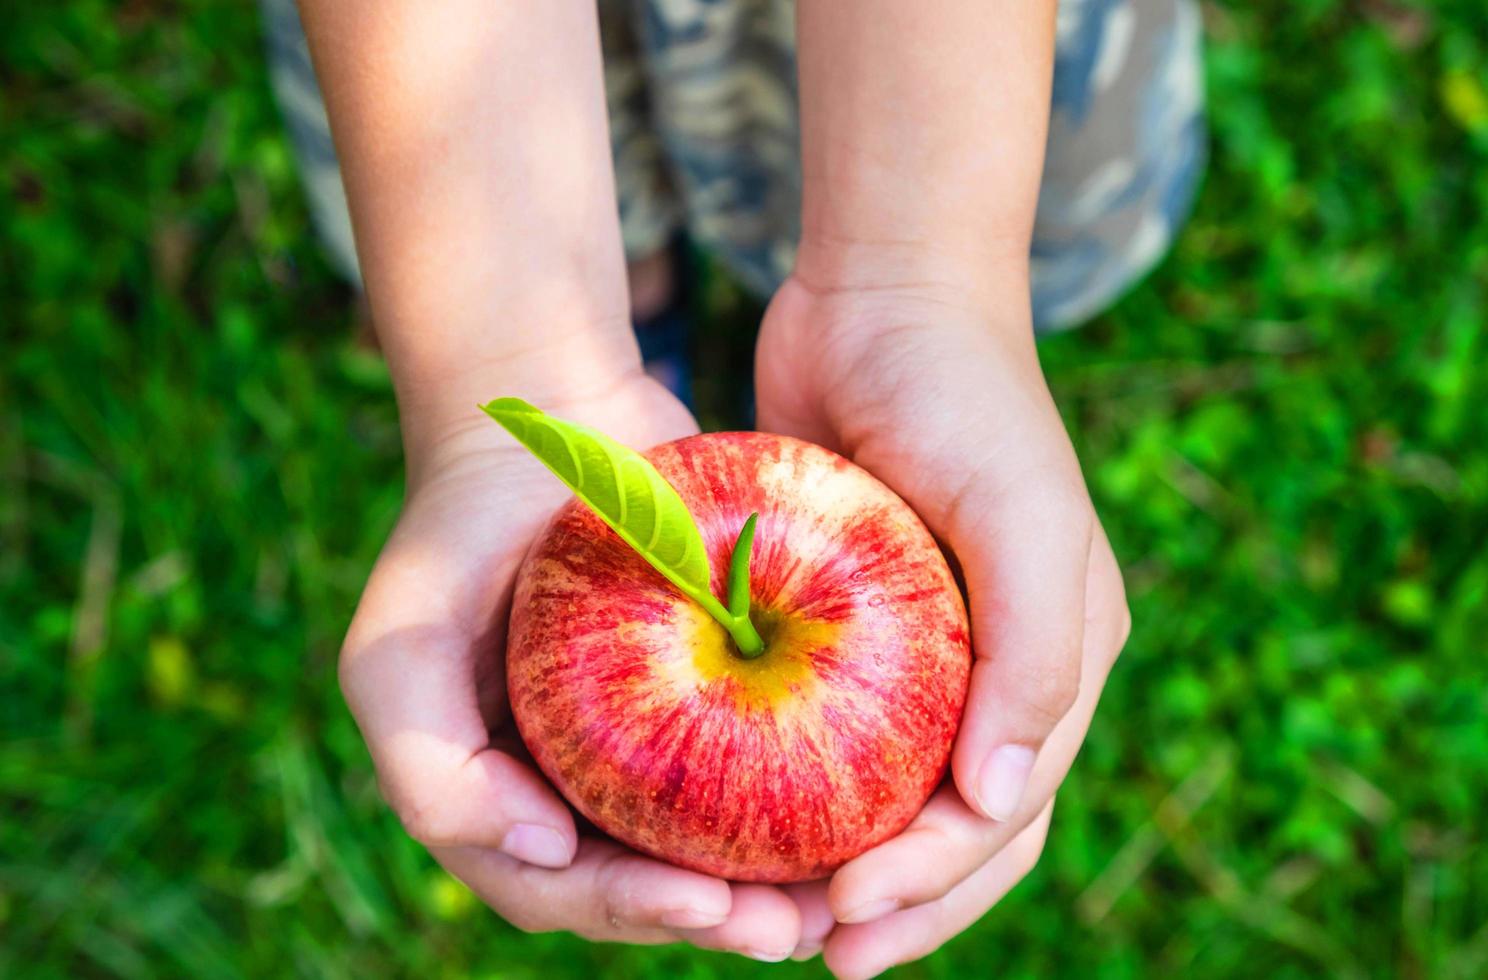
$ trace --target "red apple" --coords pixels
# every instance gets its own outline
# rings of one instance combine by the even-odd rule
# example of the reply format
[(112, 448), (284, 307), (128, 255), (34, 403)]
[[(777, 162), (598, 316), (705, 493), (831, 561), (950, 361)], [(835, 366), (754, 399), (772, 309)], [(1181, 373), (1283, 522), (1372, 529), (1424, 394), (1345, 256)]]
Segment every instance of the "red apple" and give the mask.
[(967, 616), (957, 584), (934, 539), (908, 505), (867, 472), (821, 446), (762, 432), (699, 435), (657, 447), (646, 455), (678, 493), (697, 521), (711, 561), (715, 595), (721, 595), (734, 542), (750, 513), (759, 512), (750, 576), (753, 619), (766, 647), (755, 659), (741, 657), (724, 627), (675, 588), (584, 505), (573, 499), (558, 512), (533, 547), (518, 575), (507, 651), (510, 699), (519, 730), (543, 772), (583, 815), (620, 842), (673, 864), (738, 881), (780, 882), (815, 879), (898, 832), (916, 815), (943, 777), (965, 700), (971, 661)]

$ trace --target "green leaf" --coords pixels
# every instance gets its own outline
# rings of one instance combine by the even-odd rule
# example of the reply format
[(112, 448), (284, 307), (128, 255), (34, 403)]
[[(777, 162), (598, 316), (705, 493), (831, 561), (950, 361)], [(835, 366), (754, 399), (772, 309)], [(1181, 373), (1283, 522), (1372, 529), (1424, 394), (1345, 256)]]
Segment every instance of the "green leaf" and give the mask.
[(748, 560), (752, 545), (755, 515), (747, 521), (736, 544), (730, 571), (731, 609), (726, 609), (711, 592), (711, 575), (702, 536), (684, 502), (648, 460), (636, 452), (587, 427), (552, 417), (521, 399), (507, 397), (486, 404), (481, 408), (536, 456), (635, 551), (728, 630), (741, 656), (754, 658), (765, 647), (749, 616)]
[(482, 409), (536, 456), (631, 547), (679, 589), (706, 607), (720, 605), (710, 592), (710, 571), (703, 540), (684, 502), (649, 461), (639, 453), (587, 427), (548, 416), (520, 398), (498, 398)]

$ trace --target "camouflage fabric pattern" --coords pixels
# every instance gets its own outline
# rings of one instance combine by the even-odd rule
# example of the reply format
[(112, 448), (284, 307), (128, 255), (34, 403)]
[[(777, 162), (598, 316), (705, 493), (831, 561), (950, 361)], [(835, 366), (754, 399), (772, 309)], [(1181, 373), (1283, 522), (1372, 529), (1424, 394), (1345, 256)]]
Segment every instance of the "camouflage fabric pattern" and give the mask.
[[(639, 258), (663, 246), (682, 226), (702, 246), (720, 257), (747, 287), (765, 299), (789, 272), (799, 231), (800, 164), (794, 57), (793, 0), (599, 0), (606, 82), (622, 231), (628, 255)], [(1031, 255), (1032, 297), (1036, 325), (1043, 331), (1076, 325), (1099, 312), (1161, 259), (1187, 213), (1204, 159), (1200, 20), (1195, 0), (1061, 0), (1049, 137)], [(318, 230), (339, 267), (355, 278), (356, 259), (334, 147), (293, 0), (262, 0), (274, 88), (284, 111)]]

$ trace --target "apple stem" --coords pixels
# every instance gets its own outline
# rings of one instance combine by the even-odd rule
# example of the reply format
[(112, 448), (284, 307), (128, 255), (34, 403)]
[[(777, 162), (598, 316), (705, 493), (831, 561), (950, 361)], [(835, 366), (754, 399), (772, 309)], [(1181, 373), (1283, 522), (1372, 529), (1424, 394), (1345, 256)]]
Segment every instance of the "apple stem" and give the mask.
[(746, 614), (736, 620), (734, 627), (731, 631), (741, 656), (746, 659), (752, 659), (764, 653), (764, 641)]
[(707, 597), (712, 602), (705, 602), (704, 606), (729, 632), (733, 638), (739, 654), (746, 659), (757, 657), (764, 651), (764, 643), (750, 618), (750, 596), (749, 565), (758, 513), (753, 513), (746, 521), (735, 544), (731, 557), (728, 578), (728, 607), (726, 608), (711, 595)]
[(713, 613), (730, 633), (740, 656), (746, 659), (752, 659), (764, 653), (764, 642), (747, 613), (738, 617), (728, 613), (720, 605), (718, 610), (724, 614)]

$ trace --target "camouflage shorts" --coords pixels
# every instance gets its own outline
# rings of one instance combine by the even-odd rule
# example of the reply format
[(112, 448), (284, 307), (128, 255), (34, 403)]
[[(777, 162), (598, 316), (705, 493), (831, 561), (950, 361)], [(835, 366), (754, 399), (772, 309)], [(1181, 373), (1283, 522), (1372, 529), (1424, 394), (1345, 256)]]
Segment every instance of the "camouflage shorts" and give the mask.
[[(749, 288), (766, 298), (789, 272), (799, 231), (800, 168), (791, 0), (600, 0), (606, 80), (622, 230), (628, 255), (639, 258), (661, 247), (683, 226), (696, 242), (721, 258)], [(1034, 315), (1041, 330), (1072, 326), (1099, 312), (1158, 261), (1187, 213), (1204, 155), (1199, 17), (1196, 0), (1062, 0), (1059, 7), (1051, 124), (1031, 258)], [(273, 80), (297, 152), (317, 227), (340, 267), (355, 278), (356, 261), (340, 172), (293, 0), (263, 0)]]

